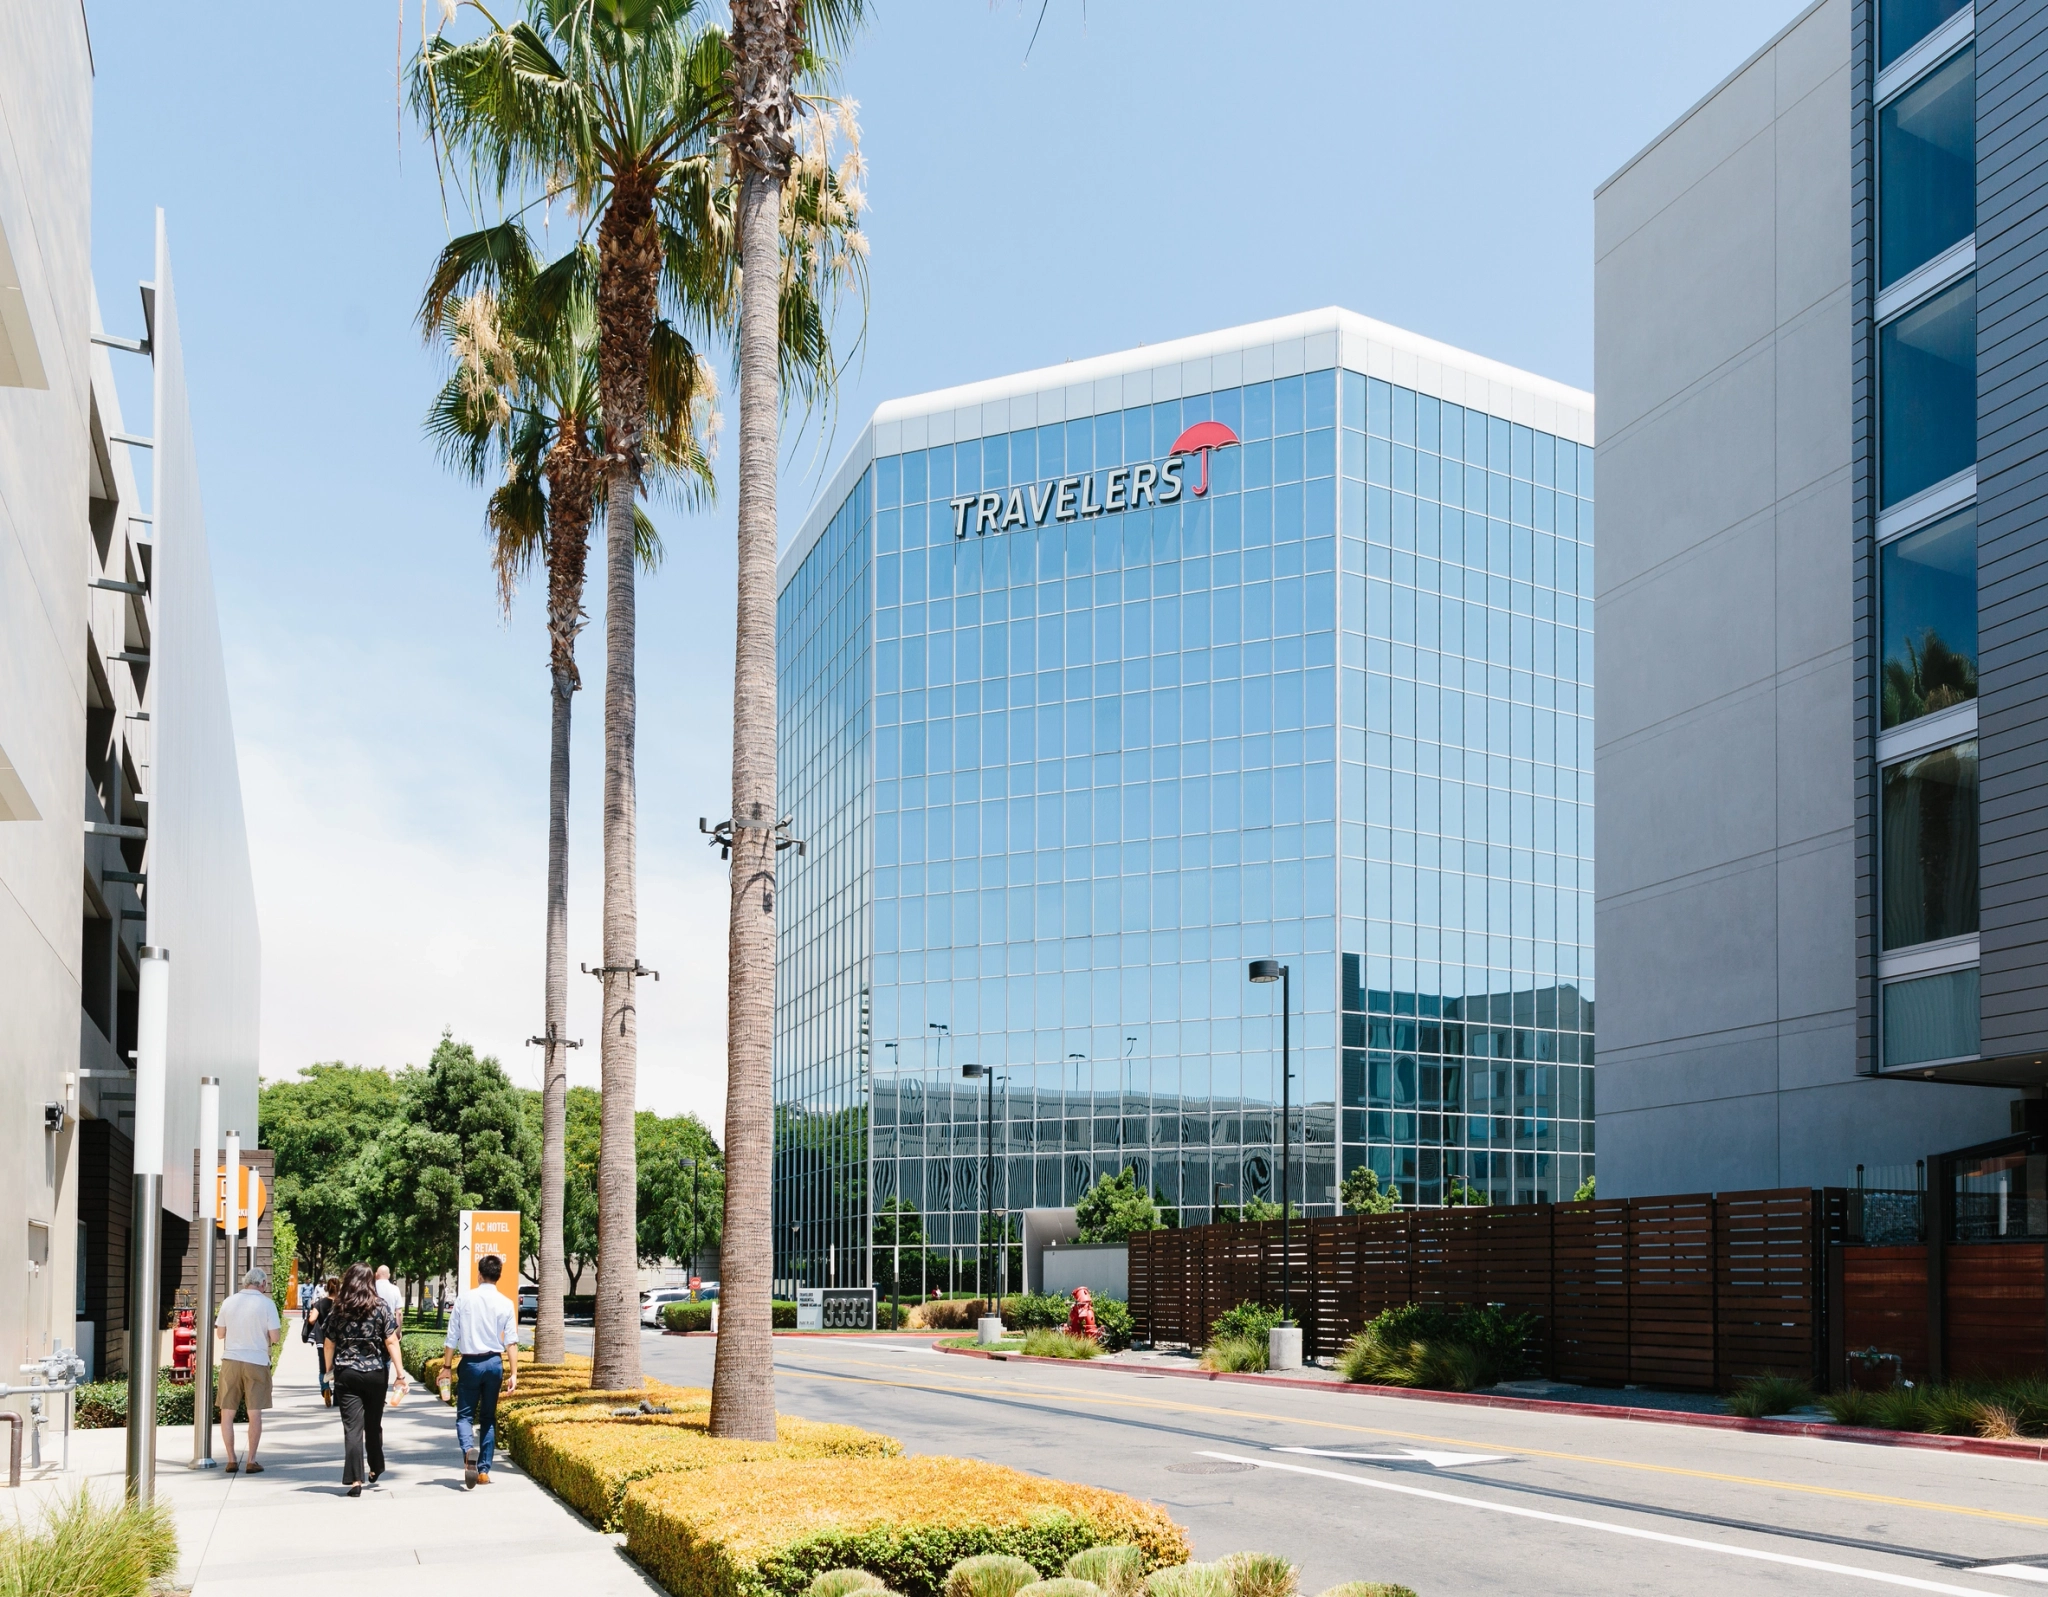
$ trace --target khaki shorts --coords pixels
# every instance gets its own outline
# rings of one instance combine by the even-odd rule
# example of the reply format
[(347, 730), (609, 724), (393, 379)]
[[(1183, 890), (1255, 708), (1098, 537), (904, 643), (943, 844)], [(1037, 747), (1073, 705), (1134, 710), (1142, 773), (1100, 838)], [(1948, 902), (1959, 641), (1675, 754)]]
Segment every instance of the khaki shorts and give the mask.
[(272, 1406), (272, 1371), (269, 1365), (227, 1359), (220, 1366), (216, 1398), (217, 1409), (224, 1417), (251, 1410), (266, 1410)]

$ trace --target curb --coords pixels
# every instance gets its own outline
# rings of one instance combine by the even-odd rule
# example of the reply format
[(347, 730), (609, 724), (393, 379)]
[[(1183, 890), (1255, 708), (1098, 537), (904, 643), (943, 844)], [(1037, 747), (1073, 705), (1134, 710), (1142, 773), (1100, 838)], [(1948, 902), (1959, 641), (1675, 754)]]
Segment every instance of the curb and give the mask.
[[(776, 1328), (771, 1334), (776, 1337), (798, 1337), (842, 1340), (862, 1338), (919, 1336), (927, 1333), (916, 1331), (800, 1331)], [(673, 1337), (715, 1337), (717, 1333), (709, 1331), (677, 1331), (663, 1328), (662, 1335)]]
[(1502, 1396), (1299, 1379), (1256, 1374), (1191, 1370), (1134, 1370), (1132, 1366), (981, 1350), (972, 1347), (940, 1346), (937, 1351), (954, 1355), (1073, 1368), (1116, 1370), (1175, 1378), (1518, 1411), (1694, 1427), (2043, 1462), (2048, 1462), (2048, 1438), (1991, 1439), (1938, 1435), (1844, 1426), (1826, 1422), (1776, 1420)]

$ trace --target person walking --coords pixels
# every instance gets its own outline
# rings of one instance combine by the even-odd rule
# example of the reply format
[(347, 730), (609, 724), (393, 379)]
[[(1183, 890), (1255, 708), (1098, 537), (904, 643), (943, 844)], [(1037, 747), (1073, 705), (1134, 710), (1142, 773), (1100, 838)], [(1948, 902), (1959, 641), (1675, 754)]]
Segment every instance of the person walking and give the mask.
[(340, 1284), (339, 1277), (331, 1276), (313, 1286), (311, 1298), (304, 1308), (302, 1338), (315, 1347), (323, 1404), (331, 1407), (333, 1403), (332, 1371), (326, 1350), (324, 1322), (332, 1312)]
[(404, 1309), (404, 1296), (391, 1278), (389, 1265), (378, 1265), (375, 1274), (375, 1289), (378, 1297), (392, 1313), (395, 1322), (403, 1331)]
[[(281, 1337), (281, 1321), (269, 1292), (269, 1275), (263, 1268), (252, 1268), (243, 1275), (241, 1289), (229, 1297), (216, 1312), (216, 1334), (224, 1345), (216, 1395), (227, 1473), (262, 1473), (257, 1457), (262, 1429), (262, 1413), (272, 1405), (271, 1348)], [(246, 1464), (237, 1461), (234, 1436), (234, 1418), (238, 1410), (247, 1413), (248, 1443)]]
[(344, 1425), (343, 1483), (349, 1497), (360, 1497), (365, 1482), (374, 1485), (386, 1468), (381, 1430), (389, 1367), (399, 1365), (397, 1384), (401, 1397), (410, 1385), (401, 1364), (398, 1324), (375, 1290), (371, 1267), (359, 1261), (347, 1267), (326, 1321), (325, 1354), (332, 1368), (336, 1402)]
[(494, 1459), (496, 1410), (500, 1391), (517, 1392), (517, 1310), (498, 1288), (504, 1265), (497, 1255), (486, 1255), (478, 1262), (479, 1285), (458, 1297), (445, 1337), (445, 1348), (456, 1357), (457, 1439), (463, 1454), (466, 1489), (489, 1482)]

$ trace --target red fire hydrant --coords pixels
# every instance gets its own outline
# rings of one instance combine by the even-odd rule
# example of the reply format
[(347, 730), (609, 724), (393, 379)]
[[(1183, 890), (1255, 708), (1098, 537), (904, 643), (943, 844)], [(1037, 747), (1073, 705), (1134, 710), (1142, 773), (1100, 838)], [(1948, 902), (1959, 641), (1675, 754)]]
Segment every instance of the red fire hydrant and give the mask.
[(197, 1340), (195, 1311), (189, 1308), (180, 1308), (176, 1313), (172, 1338), (172, 1366), (174, 1382), (186, 1382), (192, 1380), (195, 1365)]
[(1091, 1339), (1098, 1339), (1098, 1330), (1093, 1310), (1091, 1293), (1085, 1285), (1074, 1289), (1067, 1328), (1070, 1334), (1085, 1336)]

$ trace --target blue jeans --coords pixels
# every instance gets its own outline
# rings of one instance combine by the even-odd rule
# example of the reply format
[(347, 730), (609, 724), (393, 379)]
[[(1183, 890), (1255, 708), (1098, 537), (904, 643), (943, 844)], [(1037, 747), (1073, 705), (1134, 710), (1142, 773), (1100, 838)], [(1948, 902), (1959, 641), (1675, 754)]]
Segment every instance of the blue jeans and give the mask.
[(479, 1449), (479, 1472), (489, 1472), (494, 1459), (496, 1410), (503, 1373), (502, 1356), (496, 1353), (482, 1356), (464, 1356), (457, 1370), (456, 1389), (456, 1426), (459, 1445), (465, 1454), (473, 1445)]

